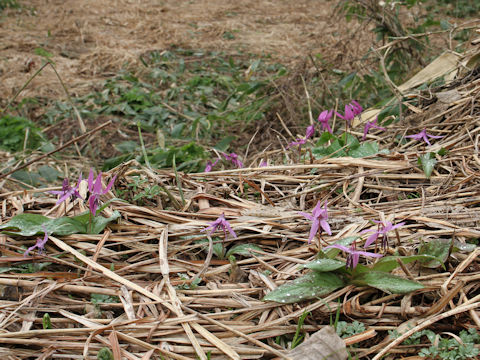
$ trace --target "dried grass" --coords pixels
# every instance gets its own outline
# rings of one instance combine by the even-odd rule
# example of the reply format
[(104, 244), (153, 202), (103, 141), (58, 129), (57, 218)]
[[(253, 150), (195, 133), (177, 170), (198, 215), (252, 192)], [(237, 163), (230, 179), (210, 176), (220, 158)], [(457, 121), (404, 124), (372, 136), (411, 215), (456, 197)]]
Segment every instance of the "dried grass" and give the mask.
[[(99, 235), (73, 235), (60, 238), (51, 236), (46, 257), (23, 258), (17, 251), (32, 241), (5, 235), (1, 236), (4, 267), (29, 262), (51, 262), (48, 272), (24, 273), (4, 272), (0, 278), (2, 297), (0, 304), (0, 352), (15, 359), (37, 356), (40, 350), (45, 358), (79, 358), (93, 356), (103, 345), (129, 359), (164, 357), (178, 359), (206, 358), (209, 352), (216, 358), (248, 359), (286, 356), (275, 342), (276, 336), (295, 334), (297, 318), (306, 311), (311, 312), (303, 329), (309, 334), (327, 325), (339, 305), (343, 315), (369, 325), (366, 333), (346, 340), (348, 344), (358, 343), (361, 347), (354, 349), (359, 358), (375, 353), (377, 358), (387, 351), (403, 355), (415, 353), (418, 349), (398, 346), (408, 334), (426, 327), (455, 332), (462, 328), (480, 326), (476, 309), (480, 306), (478, 249), (471, 254), (453, 253), (446, 271), (430, 271), (412, 264), (396, 273), (422, 282), (426, 288), (405, 296), (383, 294), (376, 290), (349, 286), (319, 300), (289, 305), (261, 302), (266, 293), (306, 272), (298, 266), (314, 259), (317, 245), (307, 245), (308, 223), (297, 211), (309, 209), (319, 200), (328, 199), (333, 236), (324, 238), (328, 243), (371, 227), (369, 220), (382, 218), (394, 222), (406, 221), (394, 247), (407, 255), (421, 243), (436, 238), (454, 238), (462, 242), (479, 238), (480, 198), (478, 143), (480, 128), (480, 74), (475, 71), (444, 87), (419, 94), (420, 105), (406, 115), (408, 127), (397, 123), (381, 135), (382, 146), (391, 150), (390, 154), (372, 158), (330, 158), (299, 164), (255, 167), (259, 159), (252, 156), (250, 167), (197, 174), (180, 174), (180, 188), (172, 171), (150, 171), (131, 161), (112, 171), (118, 174), (116, 190), (127, 190), (135, 175), (148, 179), (144, 188), (158, 184), (167, 189), (145, 207), (114, 200), (105, 212), (120, 211), (123, 219)], [(226, 214), (239, 237), (224, 240), (225, 246), (243, 243), (257, 244), (263, 251), (251, 250), (251, 256), (238, 258), (237, 265), (205, 254), (203, 245), (195, 243), (208, 223), (222, 213)], [(14, 184), (6, 183), (11, 190), (0, 195), (4, 221), (23, 211), (61, 216), (65, 209), (53, 207), (56, 200), (45, 193), (46, 189), (13, 190)], [(444, 135), (430, 150), (447, 149), (449, 153), (440, 159), (432, 176), (428, 181), (417, 164), (417, 155), (425, 150), (423, 145), (412, 142), (400, 146), (392, 139), (426, 128), (432, 133)], [(90, 294), (118, 296), (121, 302), (92, 305)], [(385, 330), (407, 330), (411, 329), (398, 340), (388, 339)], [(54, 329), (42, 330), (43, 313), (50, 313)], [(273, 150), (262, 155), (274, 162), (284, 154)], [(67, 208), (69, 213), (86, 209), (81, 203)], [(188, 288), (196, 277), (202, 280), (198, 287)]]

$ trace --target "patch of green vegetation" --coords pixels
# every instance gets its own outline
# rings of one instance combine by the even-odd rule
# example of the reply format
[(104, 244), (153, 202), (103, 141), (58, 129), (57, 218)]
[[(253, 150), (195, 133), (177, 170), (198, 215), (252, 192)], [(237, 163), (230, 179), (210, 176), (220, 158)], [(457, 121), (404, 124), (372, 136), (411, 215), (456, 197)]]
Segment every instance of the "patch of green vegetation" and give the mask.
[(22, 151), (24, 149), (35, 149), (41, 144), (44, 139), (40, 129), (31, 121), (23, 117), (18, 117), (9, 115), (0, 116), (0, 148), (12, 152)]
[(361, 323), (357, 321), (353, 321), (352, 323), (348, 323), (344, 321), (338, 321), (337, 325), (336, 326), (336, 331), (339, 336), (343, 338), (347, 338), (354, 335), (359, 334), (365, 331), (366, 329), (363, 323)]
[(19, 8), (20, 6), (20, 5), (17, 0), (0, 0), (0, 12), (5, 9), (8, 8)]
[[(206, 153), (206, 148), (218, 145), (225, 151), (233, 139), (231, 129), (235, 129), (235, 134), (240, 134), (250, 123), (263, 119), (266, 111), (273, 103), (275, 98), (269, 95), (275, 91), (270, 81), (286, 74), (285, 68), (277, 64), (271, 64), (257, 57), (244, 55), (229, 56), (221, 53), (178, 49), (167, 51), (153, 51), (139, 58), (145, 67), (135, 72), (125, 70), (105, 82), (100, 90), (78, 99), (75, 104), (83, 118), (96, 118), (100, 116), (114, 117), (125, 126), (135, 129), (139, 126), (144, 134), (149, 133), (156, 134), (156, 144), (146, 144), (146, 154), (151, 165), (158, 168), (172, 166), (175, 157), (177, 169), (184, 171), (196, 171), (203, 170), (205, 159), (210, 156)], [(105, 162), (104, 169), (109, 169), (124, 161), (134, 158), (142, 162), (146, 160), (141, 147), (137, 142), (131, 140), (117, 144), (115, 148), (122, 154)], [(75, 109), (67, 102), (58, 102), (46, 112), (44, 120), (49, 125), (73, 115)]]
[[(460, 342), (455, 338), (446, 338), (442, 337), (431, 330), (424, 330), (417, 332), (411, 336), (402, 343), (404, 345), (417, 345), (422, 344), (422, 340), (426, 338), (432, 345), (424, 348), (420, 350), (419, 355), (428, 359), (437, 360), (459, 360), (476, 358), (480, 353), (479, 349), (475, 347), (476, 344), (480, 344), (480, 336), (474, 328), (472, 328), (467, 331), (464, 330), (460, 331), (459, 336)], [(389, 335), (395, 338), (399, 336), (398, 331), (389, 331)]]

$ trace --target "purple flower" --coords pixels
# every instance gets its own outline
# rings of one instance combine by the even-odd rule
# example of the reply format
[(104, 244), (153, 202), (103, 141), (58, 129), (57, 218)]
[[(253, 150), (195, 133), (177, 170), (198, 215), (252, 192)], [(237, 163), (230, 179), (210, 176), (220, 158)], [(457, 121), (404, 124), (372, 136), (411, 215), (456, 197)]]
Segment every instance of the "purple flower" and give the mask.
[(44, 247), (46, 243), (48, 240), (48, 234), (46, 229), (44, 225), (42, 225), (42, 228), (44, 232), (44, 239), (38, 238), (37, 237), (36, 244), (30, 247), (25, 251), (24, 256), (25, 258), (28, 254), (28, 253), (36, 248), (40, 249), (39, 250), (39, 253), (43, 253), (44, 251)]
[(436, 136), (428, 134), (427, 133), (425, 127), (420, 133), (412, 135), (406, 136), (406, 138), (412, 138), (416, 140), (421, 140), (423, 139), (430, 147), (431, 145), (431, 143), (430, 143), (428, 138), (439, 139), (439, 138), (443, 138), (443, 136)]
[(351, 121), (354, 119), (355, 115), (355, 114), (351, 105), (350, 104), (346, 104), (345, 107), (344, 115), (339, 114), (341, 113), (336, 112), (336, 115), (347, 122), (348, 127), (349, 126), (351, 125)]
[(56, 204), (57, 205), (61, 203), (67, 199), (71, 197), (76, 198), (83, 199), (79, 193), (78, 194), (78, 190), (81, 180), (82, 182), (82, 174), (80, 173), (77, 185), (74, 187), (70, 187), (68, 178), (64, 178), (62, 186), (62, 190), (50, 191), (49, 192), (49, 193), (60, 196)]
[(328, 219), (327, 202), (324, 203), (324, 208), (321, 207), (320, 201), (318, 201), (317, 204), (313, 210), (311, 215), (307, 213), (303, 212), (299, 213), (312, 222), (311, 230), (310, 231), (308, 243), (310, 244), (312, 240), (321, 227), (328, 235), (332, 235), (330, 227), (327, 221)]
[(367, 121), (364, 128), (363, 136), (362, 140), (365, 140), (368, 132), (371, 128), (373, 128), (385, 131), (386, 129), (377, 125), (377, 119), (379, 118), (375, 118), (372, 122)]
[(351, 107), (353, 111), (355, 116), (357, 116), (361, 114), (363, 110), (363, 108), (357, 101), (353, 100), (352, 101), (350, 104)]
[(289, 149), (290, 147), (297, 146), (298, 144), (300, 150), (301, 148), (301, 146), (305, 144), (307, 142), (307, 138), (301, 139), (303, 138), (298, 138), (296, 141), (292, 142), (287, 145), (287, 149)]
[(382, 238), (382, 243), (383, 247), (387, 247), (387, 233), (395, 229), (399, 228), (405, 224), (405, 222), (397, 223), (399, 224), (394, 225), (390, 222), (387, 221), (384, 223), (381, 221), (372, 220), (378, 225), (377, 230), (373, 229), (367, 229), (362, 231), (361, 233), (371, 232), (373, 231), (374, 233), (368, 237), (366, 241), (364, 246), (365, 248), (369, 246), (378, 239), (380, 235)]
[(267, 161), (266, 160), (262, 160), (259, 165), (259, 167), (267, 167), (268, 165)]
[(315, 128), (313, 123), (312, 125), (308, 126), (306, 130), (306, 137), (305, 135), (306, 139), (307, 139), (313, 136), (315, 132)]
[(208, 162), (207, 160), (206, 166), (204, 172), (210, 172), (215, 165), (217, 164), (220, 159), (218, 157), (213, 163), (209, 160)]
[(321, 112), (317, 120), (320, 122), (323, 131), (324, 130), (325, 130), (331, 133), (333, 133), (333, 132), (328, 122), (332, 116), (333, 114), (333, 110), (327, 111), (329, 110), (325, 110)]
[(231, 227), (229, 223), (225, 218), (224, 214), (222, 213), (219, 217), (218, 219), (213, 222), (209, 223), (208, 227), (202, 230), (203, 231), (210, 231), (209, 235), (212, 235), (219, 227), (223, 229), (225, 238), (226, 238), (227, 234), (226, 235), (227, 230), (234, 238), (237, 238), (237, 236)]
[(95, 216), (100, 196), (106, 194), (112, 187), (116, 178), (116, 175), (113, 177), (105, 189), (104, 190), (102, 186), (101, 177), (102, 173), (100, 172), (94, 182), (94, 176), (93, 169), (91, 169), (89, 174), (88, 181), (88, 188), (90, 193), (89, 202), (89, 209), (93, 216)]
[(345, 105), (345, 108), (344, 115), (339, 114), (341, 113), (336, 112), (336, 115), (347, 122), (347, 125), (350, 126), (352, 121), (355, 117), (356, 116), (360, 115), (363, 110), (361, 106), (357, 101), (353, 100), (350, 104)]
[(325, 247), (325, 249), (332, 248), (336, 248), (348, 253), (347, 259), (346, 261), (346, 265), (348, 268), (355, 269), (358, 264), (360, 255), (361, 256), (370, 257), (380, 257), (384, 256), (382, 254), (366, 252), (364, 251), (360, 251), (356, 250), (356, 246), (354, 241), (350, 248), (347, 247), (342, 245), (336, 244)]
[(238, 159), (238, 155), (235, 153), (225, 154), (227, 153), (222, 153), (222, 154), (225, 158), (227, 160), (231, 161), (237, 168), (241, 168), (243, 167), (243, 163)]

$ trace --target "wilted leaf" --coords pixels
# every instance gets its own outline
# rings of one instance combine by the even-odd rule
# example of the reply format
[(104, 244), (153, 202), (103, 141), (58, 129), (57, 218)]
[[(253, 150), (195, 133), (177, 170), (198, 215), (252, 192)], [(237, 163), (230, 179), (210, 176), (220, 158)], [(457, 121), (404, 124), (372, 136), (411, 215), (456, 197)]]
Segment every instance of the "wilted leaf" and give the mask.
[(348, 358), (348, 354), (345, 343), (336, 333), (334, 329), (330, 326), (326, 326), (312, 335), (308, 339), (288, 353), (288, 357), (294, 360), (316, 360), (320, 359), (331, 360), (344, 360)]

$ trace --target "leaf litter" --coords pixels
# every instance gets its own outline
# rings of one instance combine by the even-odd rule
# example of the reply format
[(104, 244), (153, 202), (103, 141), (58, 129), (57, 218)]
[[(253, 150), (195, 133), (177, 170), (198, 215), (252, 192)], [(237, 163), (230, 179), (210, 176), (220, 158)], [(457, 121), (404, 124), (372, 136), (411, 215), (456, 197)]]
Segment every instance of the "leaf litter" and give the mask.
[[(416, 100), (415, 110), (404, 113), (410, 126), (398, 122), (382, 131), (381, 146), (390, 152), (361, 158), (337, 157), (306, 158), (301, 162), (282, 163), (286, 150), (271, 150), (260, 155), (276, 165), (256, 166), (260, 157), (252, 156), (243, 168), (187, 174), (146, 168), (132, 160), (106, 173), (109, 179), (116, 177), (114, 189), (104, 195), (110, 202), (101, 212), (105, 216), (98, 234), (67, 232), (54, 234), (55, 229), (49, 228), (49, 240), (45, 245), (45, 253), (23, 257), (23, 252), (36, 240), (19, 237), (15, 230), (33, 235), (39, 232), (18, 226), (1, 235), (2, 246), (0, 336), (1, 354), (23, 358), (38, 356), (39, 351), (53, 358), (82, 358), (95, 355), (106, 345), (118, 356), (133, 359), (160, 356), (174, 359), (215, 358), (250, 359), (271, 357), (288, 358), (288, 349), (277, 344), (276, 339), (295, 335), (299, 316), (310, 313), (301, 330), (310, 335), (331, 324), (331, 318), (339, 311), (342, 316), (362, 322), (368, 330), (345, 341), (357, 358), (416, 354), (418, 349), (400, 345), (409, 335), (426, 328), (455, 332), (465, 328), (480, 327), (478, 284), (478, 247), (474, 244), (480, 236), (479, 183), (480, 160), (478, 156), (480, 73), (477, 68), (459, 75), (455, 81), (427, 92), (413, 92), (409, 97)], [(266, 301), (271, 291), (286, 283), (300, 283), (323, 275), (312, 273), (305, 265), (315, 260), (318, 249), (337, 240), (358, 236), (379, 218), (393, 224), (406, 223), (396, 230), (386, 252), (411, 257), (393, 274), (418, 281), (423, 287), (406, 295), (389, 293), (388, 274), (382, 272), (384, 287), (345, 286), (333, 278), (327, 291), (312, 292), (311, 300), (288, 304)], [(88, 209), (84, 204), (68, 200), (60, 205), (48, 192), (54, 188), (16, 190), (17, 182), (7, 182), (2, 187), (2, 227), (14, 216), (24, 212), (37, 216), (61, 217), (65, 212), (75, 217)], [(322, 235), (323, 244), (309, 242), (309, 223), (298, 211), (310, 211), (318, 202), (327, 200), (332, 236)], [(423, 129), (440, 134), (429, 151), (436, 151), (436, 163), (428, 179), (417, 160), (419, 153), (426, 151), (424, 144), (410, 142), (404, 136)], [(138, 191), (160, 184), (164, 191), (149, 199), (147, 205), (118, 199), (119, 192), (127, 193), (135, 176), (145, 179)], [(220, 216), (225, 216), (237, 237), (214, 238), (202, 231)], [(240, 245), (252, 244), (226, 259), (212, 257), (214, 241), (228, 250)], [(434, 245), (444, 265), (433, 259), (420, 267), (418, 260)], [(453, 90), (456, 95), (450, 100), (434, 94)], [(42, 327), (44, 316), (48, 312), (51, 324), (47, 330)], [(397, 339), (387, 335), (387, 330), (398, 330), (401, 335)], [(442, 103), (442, 112), (432, 111), (438, 102)], [(390, 259), (377, 267), (392, 267)], [(379, 274), (365, 273), (365, 279)], [(301, 292), (290, 295), (302, 297)]]

